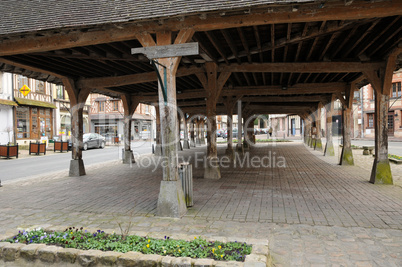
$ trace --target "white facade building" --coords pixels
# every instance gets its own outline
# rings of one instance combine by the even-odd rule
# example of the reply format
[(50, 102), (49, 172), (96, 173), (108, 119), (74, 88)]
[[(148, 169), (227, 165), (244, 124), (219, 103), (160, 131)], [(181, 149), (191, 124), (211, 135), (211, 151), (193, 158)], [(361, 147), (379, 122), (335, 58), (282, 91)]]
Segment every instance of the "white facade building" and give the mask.
[(14, 115), (14, 109), (17, 104), (13, 101), (12, 90), (12, 76), (10, 73), (6, 73), (0, 72), (0, 144), (6, 144), (10, 142), (14, 142), (14, 128), (13, 124), (14, 118), (13, 113)]

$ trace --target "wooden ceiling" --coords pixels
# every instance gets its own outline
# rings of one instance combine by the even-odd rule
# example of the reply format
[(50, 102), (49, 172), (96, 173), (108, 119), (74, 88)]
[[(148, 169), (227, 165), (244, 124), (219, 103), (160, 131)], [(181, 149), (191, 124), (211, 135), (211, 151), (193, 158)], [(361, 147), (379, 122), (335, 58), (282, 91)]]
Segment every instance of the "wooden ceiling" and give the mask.
[[(251, 23), (231, 23), (236, 26), (225, 25), (225, 20), (232, 21), (246, 16), (244, 11), (251, 12), (247, 17), (253, 16), (253, 11), (239, 10), (235, 15), (225, 14), (211, 15), (219, 18), (215, 24), (211, 18), (210, 27), (198, 27), (190, 41), (199, 43), (200, 54), (196, 56), (182, 57), (177, 74), (177, 104), (187, 112), (205, 112), (205, 102), (206, 94), (196, 73), (205, 72), (204, 63), (209, 61), (216, 62), (219, 72), (228, 71), (232, 72), (223, 89), (217, 108), (218, 113), (226, 113), (223, 103), (227, 98), (240, 97), (254, 113), (283, 113), (300, 114), (313, 111), (319, 103), (327, 103), (333, 93), (342, 93), (351, 82), (357, 81), (365, 83), (362, 79), (362, 71), (366, 68), (381, 68), (384, 64), (386, 56), (392, 51), (401, 46), (402, 30), (402, 7), (392, 15), (378, 14), (375, 10), (355, 19), (334, 19), (336, 15), (321, 16), (321, 20), (313, 19), (306, 13), (298, 20), (279, 22), (261, 19)], [(56, 38), (64, 33), (63, 31), (56, 33), (47, 32), (42, 35), (25, 37), (34, 41), (45, 35), (55, 46), (40, 48), (28, 44), (25, 49), (16, 52), (8, 47), (21, 41), (21, 37), (2, 38), (0, 42), (0, 70), (22, 74), (28, 77), (60, 84), (62, 76), (73, 78), (83, 87), (90, 87), (93, 91), (116, 97), (124, 93), (140, 97), (142, 102), (149, 103), (157, 101), (157, 78), (148, 59), (141, 55), (130, 55), (131, 48), (142, 47), (135, 36), (117, 41), (106, 38), (104, 42), (95, 41), (89, 45), (79, 41), (76, 45), (60, 45)], [(92, 28), (79, 29), (82, 35), (99, 29), (92, 26)], [(268, 13), (265, 7), (263, 12), (254, 10), (256, 17)], [(312, 10), (312, 6), (307, 5), (303, 11)], [(343, 5), (344, 9), (353, 8), (353, 3), (349, 6)], [(65, 34), (71, 34), (72, 29), (66, 29)], [(289, 14), (296, 12), (293, 5)], [(365, 1), (354, 1), (363, 5)], [(209, 15), (199, 14), (198, 18)], [(174, 34), (179, 33), (175, 27)], [(318, 3), (313, 8), (318, 9)]]

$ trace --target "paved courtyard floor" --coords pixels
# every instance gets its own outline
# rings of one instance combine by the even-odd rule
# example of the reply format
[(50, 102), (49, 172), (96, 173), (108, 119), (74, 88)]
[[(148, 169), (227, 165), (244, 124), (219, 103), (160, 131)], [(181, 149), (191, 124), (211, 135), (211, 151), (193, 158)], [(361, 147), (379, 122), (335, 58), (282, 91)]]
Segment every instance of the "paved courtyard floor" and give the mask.
[[(152, 156), (142, 156), (131, 166), (116, 162), (88, 167), (86, 176), (74, 178), (67, 177), (68, 172), (60, 172), (39, 176), (29, 180), (12, 183), (0, 188), (0, 236), (12, 229), (36, 226), (59, 225), (114, 229), (118, 232), (118, 222), (126, 225), (132, 220), (131, 230), (152, 236), (185, 234), (210, 237), (228, 237), (240, 240), (247, 238), (263, 238), (269, 241), (270, 252), (275, 266), (402, 266), (402, 188), (398, 186), (371, 185), (368, 181), (372, 165), (349, 167), (336, 165), (336, 157), (327, 158), (300, 143), (260, 144), (250, 149), (247, 160), (239, 159), (236, 165), (221, 169), (222, 176), (221, 180), (204, 180), (201, 160), (206, 151), (205, 146), (179, 152), (181, 160), (193, 162), (194, 204), (183, 218), (177, 219), (156, 217), (155, 212), (162, 170), (155, 165), (159, 158)], [(224, 156), (225, 146), (218, 146), (219, 157)], [(263, 158), (262, 167), (258, 163)]]

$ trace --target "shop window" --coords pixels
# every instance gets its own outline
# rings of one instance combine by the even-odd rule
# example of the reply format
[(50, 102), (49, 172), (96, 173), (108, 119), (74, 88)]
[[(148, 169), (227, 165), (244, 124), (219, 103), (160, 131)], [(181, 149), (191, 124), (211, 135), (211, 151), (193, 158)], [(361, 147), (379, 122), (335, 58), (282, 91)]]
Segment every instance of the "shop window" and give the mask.
[(36, 84), (35, 92), (41, 94), (45, 94), (45, 83), (42, 81), (38, 81), (37, 79)]
[(401, 97), (401, 82), (396, 82), (398, 83), (392, 83), (392, 97), (396, 98), (397, 97)]
[(372, 113), (373, 114), (368, 114), (368, 128), (374, 128), (374, 114)]
[(17, 130), (17, 139), (31, 138), (30, 137), (30, 127), (29, 112), (29, 108), (27, 107), (20, 107), (20, 106), (16, 108)]

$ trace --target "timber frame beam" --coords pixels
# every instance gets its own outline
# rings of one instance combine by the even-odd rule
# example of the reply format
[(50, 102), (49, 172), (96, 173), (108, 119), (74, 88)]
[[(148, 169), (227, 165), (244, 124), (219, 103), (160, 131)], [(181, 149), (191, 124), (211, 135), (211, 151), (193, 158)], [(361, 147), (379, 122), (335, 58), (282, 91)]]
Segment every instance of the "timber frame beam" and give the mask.
[(172, 31), (191, 28), (195, 31), (210, 31), (218, 29), (224, 29), (242, 26), (252, 26), (264, 24), (269, 21), (272, 23), (289, 23), (302, 21), (306, 22), (336, 20), (346, 20), (352, 18), (364, 19), (373, 17), (373, 11), (377, 17), (383, 17), (399, 15), (402, 5), (400, 1), (384, 2), (370, 2), (359, 0), (355, 0), (349, 5), (345, 5), (343, 1), (327, 2), (322, 7), (322, 3), (312, 2), (314, 3), (299, 4), (297, 12), (294, 12), (292, 6), (275, 6), (275, 13), (269, 9), (258, 14), (248, 14), (234, 15), (227, 17), (218, 12), (204, 16), (188, 16), (184, 21), (179, 19), (161, 22), (156, 20), (147, 22), (145, 21), (140, 24), (129, 24), (118, 27), (111, 25), (106, 25), (101, 28), (96, 30), (88, 31), (84, 28), (82, 30), (68, 31), (58, 33), (42, 31), (42, 34), (27, 36), (22, 40), (18, 38), (5, 40), (0, 43), (0, 56), (39, 52), (105, 43), (135, 39), (135, 36), (143, 32), (148, 32), (152, 33), (168, 29)]

